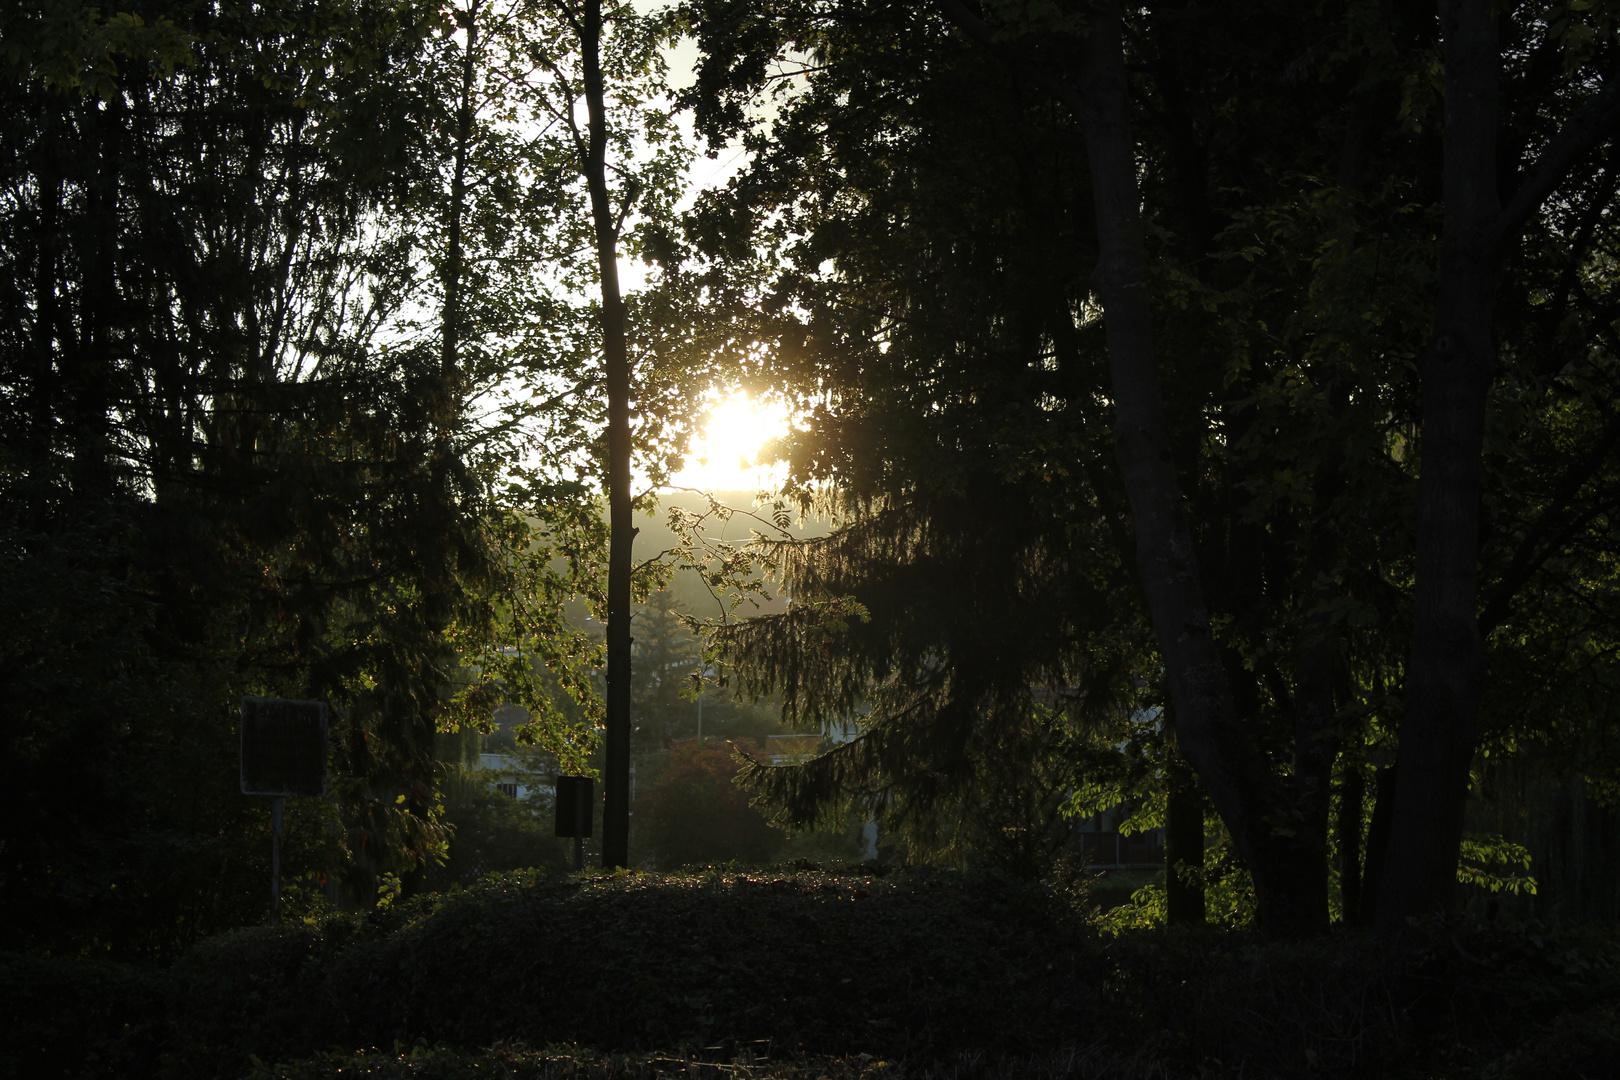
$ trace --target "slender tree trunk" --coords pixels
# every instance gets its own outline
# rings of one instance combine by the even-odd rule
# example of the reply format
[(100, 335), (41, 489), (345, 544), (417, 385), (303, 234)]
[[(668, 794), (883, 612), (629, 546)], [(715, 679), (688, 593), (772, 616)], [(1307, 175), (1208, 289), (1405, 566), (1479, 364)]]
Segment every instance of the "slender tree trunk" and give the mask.
[(23, 455), (34, 486), (30, 494), (31, 526), (41, 528), (49, 511), (48, 491), (55, 487), (49, 464), (55, 449), (54, 417), (57, 380), (56, 362), (59, 316), (58, 297), (63, 186), (58, 110), (52, 91), (40, 91), (46, 102), (37, 153), (38, 161), (39, 220), (34, 289), (35, 312), (28, 435)]
[[(434, 512), (448, 523), (458, 511), (453, 471), (457, 466), (454, 436), (460, 419), (461, 343), (466, 324), (462, 285), (464, 263), (462, 237), (467, 191), (467, 160), (475, 116), (474, 97), (479, 3), (473, 2), (457, 14), (467, 34), (457, 90), (450, 196), (446, 212), (446, 249), (439, 275), (444, 291), (441, 315), (441, 352), (438, 385), (427, 422), (432, 455), (429, 462)], [(441, 632), (451, 613), (432, 604), (453, 594), (455, 574), (446, 549), (442, 546), (423, 552), (422, 567), (435, 587), (423, 589), (423, 611), (435, 633)], [(417, 896), (426, 885), (426, 858), (401, 875), (401, 897)], [(418, 764), (425, 772), (439, 767), (431, 724), (424, 724)], [(408, 810), (420, 819), (428, 820), (432, 813), (432, 795), (413, 794)]]
[(587, 0), (583, 6), (582, 49), (589, 132), (586, 174), (595, 231), (602, 299), (602, 328), (609, 416), (608, 431), (610, 539), (608, 578), (606, 745), (602, 839), (602, 866), (610, 868), (628, 865), (631, 659), (631, 583), (633, 528), (630, 483), (631, 438), (629, 424), (630, 367), (625, 334), (625, 312), (617, 276), (616, 252), (618, 227), (607, 189), (605, 160), (607, 140), (604, 81), (600, 60), (602, 21), (600, 0)]
[[(1335, 595), (1334, 575), (1340, 549), (1331, 510), (1346, 486), (1336, 442), (1329, 442), (1327, 455), (1317, 464), (1313, 485), (1313, 513), (1309, 528), (1309, 542), (1303, 569), (1304, 588), (1295, 695), (1294, 751), (1291, 773), (1299, 819), (1296, 827), (1310, 839), (1311, 875), (1321, 883), (1321, 905), (1326, 911), (1328, 880), (1328, 844), (1332, 772), (1341, 742), (1333, 693), (1336, 635), (1326, 608)], [(1343, 385), (1332, 385), (1329, 394), (1334, 415), (1347, 407), (1347, 391)]]
[(1167, 763), (1166, 774), (1167, 792), (1165, 842), (1167, 917), (1171, 925), (1203, 926), (1206, 916), (1206, 898), (1202, 872), (1205, 865), (1205, 846), (1203, 798), (1192, 770), (1176, 752)]
[(1375, 777), (1373, 813), (1367, 831), (1358, 910), (1359, 925), (1369, 926), (1374, 924), (1378, 897), (1382, 891), (1382, 885), (1392, 823), (1397, 771), (1393, 765), (1379, 771)]
[(1413, 636), (1405, 715), (1401, 725), (1392, 824), (1375, 915), (1380, 929), (1397, 931), (1409, 917), (1447, 909), (1453, 897), (1469, 773), (1476, 749), (1484, 673), (1484, 648), (1476, 620), (1480, 484), (1486, 401), (1496, 359), (1490, 327), (1499, 263), (1495, 234), (1501, 207), (1496, 182), (1497, 86), (1500, 61), (1494, 17), (1488, 0), (1444, 0), (1439, 4), (1446, 74), (1444, 153), (1445, 218), (1434, 334), (1422, 360), (1422, 430)]
[(1366, 784), (1363, 766), (1357, 761), (1347, 761), (1343, 768), (1340, 789), (1340, 799), (1337, 826), (1337, 840), (1339, 863), (1340, 902), (1342, 921), (1345, 926), (1356, 926), (1362, 923), (1360, 904), (1361, 900), (1362, 862), (1361, 858), (1362, 820)]
[(117, 261), (119, 253), (119, 174), (123, 142), (124, 101), (120, 94), (113, 94), (104, 105), (85, 103), (81, 152), (91, 155), (85, 170), (88, 180), (87, 230), (92, 238), (86, 247), (81, 323), (73, 381), (74, 404), (72, 486), (77, 497), (96, 499), (108, 497), (114, 486), (110, 413), (116, 362), (113, 352), (113, 329), (117, 306)]
[(445, 417), (454, 410), (459, 380), (460, 346), (465, 324), (462, 299), (463, 255), (462, 237), (467, 188), (466, 178), (468, 153), (475, 117), (474, 101), (479, 3), (473, 0), (461, 14), (466, 32), (466, 42), (461, 64), (446, 241), (446, 253), (442, 273), (444, 304), (441, 332), (441, 394), (445, 395), (440, 410)]
[(1262, 923), (1269, 932), (1287, 937), (1324, 932), (1327, 925), (1325, 882), (1313, 872), (1321, 861), (1321, 837), (1312, 838), (1283, 819), (1292, 800), (1240, 722), (1212, 633), (1189, 525), (1175, 472), (1159, 388), (1146, 283), (1146, 263), (1118, 6), (1115, 2), (1095, 10), (1085, 58), (1082, 112), (1097, 220), (1099, 260), (1092, 282), (1103, 303), (1115, 405), (1116, 446), (1136, 531), (1137, 562), (1166, 673), (1181, 746), (1234, 837), (1238, 851), (1254, 875)]

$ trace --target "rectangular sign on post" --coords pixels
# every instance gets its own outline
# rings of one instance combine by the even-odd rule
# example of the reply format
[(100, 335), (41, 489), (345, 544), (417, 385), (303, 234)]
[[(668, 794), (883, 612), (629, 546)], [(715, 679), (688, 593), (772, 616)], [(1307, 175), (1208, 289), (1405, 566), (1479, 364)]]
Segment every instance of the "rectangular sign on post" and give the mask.
[(593, 814), (592, 799), (593, 779), (589, 777), (560, 776), (556, 778), (555, 806), (556, 810), (556, 836), (588, 838), (592, 836)]
[(589, 777), (559, 775), (556, 779), (555, 799), (556, 819), (556, 836), (574, 838), (573, 865), (576, 872), (583, 870), (583, 840), (592, 835), (593, 813), (592, 800), (593, 780)]
[(324, 702), (271, 698), (243, 697), (241, 707), (241, 755), (240, 778), (242, 794), (254, 795), (322, 797), (326, 794), (327, 781), (326, 772), (328, 709)]
[(271, 795), (271, 920), (281, 922), (280, 869), (282, 842), (283, 800), (287, 797), (323, 797), (326, 793), (326, 768), (328, 709), (324, 702), (271, 698), (243, 697), (241, 705), (240, 742), (240, 785), (243, 795)]

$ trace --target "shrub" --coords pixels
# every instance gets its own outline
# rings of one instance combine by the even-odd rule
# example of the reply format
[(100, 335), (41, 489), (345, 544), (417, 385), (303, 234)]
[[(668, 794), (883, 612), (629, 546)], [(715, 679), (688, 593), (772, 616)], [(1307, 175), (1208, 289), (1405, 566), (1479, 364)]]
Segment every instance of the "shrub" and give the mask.
[[(861, 873), (719, 871), (666, 877), (632, 873), (576, 879), (527, 874), (499, 877), (363, 927), (335, 954), (315, 930), (235, 935), (204, 951), (185, 968), (176, 1029), (200, 1044), (183, 1056), (207, 1066), (203, 1076), (248, 1066), (249, 1055), (282, 1060), (332, 1045), (361, 1047), (436, 1041), (471, 1048), (516, 1038), (533, 1045), (576, 1041), (597, 1049), (634, 1050), (706, 1045), (720, 1038), (772, 1040), (776, 1045), (902, 1052), (909, 1048), (1017, 1047), (1065, 1039), (1066, 1025), (1088, 1005), (1087, 946), (1092, 935), (1083, 918), (1044, 889), (985, 876), (933, 871), (882, 876)], [(233, 967), (243, 981), (234, 992), (228, 982)]]
[[(1393, 943), (1361, 934), (1297, 943), (1268, 942), (1249, 932), (1153, 930), (1098, 939), (1074, 892), (984, 874), (806, 866), (772, 871), (729, 868), (677, 875), (502, 875), (449, 895), (423, 897), (366, 918), (242, 931), (204, 942), (173, 969), (165, 1078), (286, 1075), (448, 1078), (489, 1074), (499, 1062), (512, 1076), (641, 1080), (700, 1061), (726, 1065), (711, 1072), (769, 1080), (863, 1077), (887, 1060), (887, 1077), (1014, 1076), (1386, 1077), (1460, 1080), (1613, 1074), (1611, 1053), (1620, 1047), (1620, 946), (1608, 931), (1432, 923)], [(158, 1043), (163, 974), (105, 964), (7, 958), (5, 1000), (22, 1076), (147, 1075)]]
[(122, 1078), (149, 1075), (155, 1068), (163, 1036), (167, 982), (162, 972), (125, 964), (83, 959), (52, 959), (16, 954), (0, 954), (0, 1032), (4, 1032), (4, 1045), (0, 1049), (0, 1077), (32, 1080)]

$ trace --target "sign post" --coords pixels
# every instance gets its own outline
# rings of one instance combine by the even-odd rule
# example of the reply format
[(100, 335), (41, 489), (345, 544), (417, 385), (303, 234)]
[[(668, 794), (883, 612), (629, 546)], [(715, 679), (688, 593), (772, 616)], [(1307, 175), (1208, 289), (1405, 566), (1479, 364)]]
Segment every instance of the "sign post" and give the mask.
[(583, 839), (592, 836), (593, 813), (592, 802), (593, 778), (559, 775), (556, 779), (555, 797), (556, 837), (574, 837), (574, 868), (576, 872), (583, 870)]
[(240, 785), (243, 795), (271, 795), (272, 852), (271, 857), (271, 921), (281, 921), (280, 869), (283, 834), (283, 803), (285, 797), (324, 797), (327, 787), (326, 764), (328, 709), (324, 702), (272, 698), (244, 697), (241, 704)]

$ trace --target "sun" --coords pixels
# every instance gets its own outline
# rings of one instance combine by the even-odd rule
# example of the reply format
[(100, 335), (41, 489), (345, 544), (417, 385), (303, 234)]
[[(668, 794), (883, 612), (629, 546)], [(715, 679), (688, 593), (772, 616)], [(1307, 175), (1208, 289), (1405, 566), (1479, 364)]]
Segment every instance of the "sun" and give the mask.
[(759, 465), (757, 461), (764, 444), (787, 433), (790, 427), (788, 408), (779, 403), (753, 401), (744, 391), (711, 401), (702, 431), (691, 441), (685, 467), (672, 478), (674, 486), (699, 488), (711, 491), (754, 491), (774, 488), (781, 483), (784, 468), (779, 464)]

